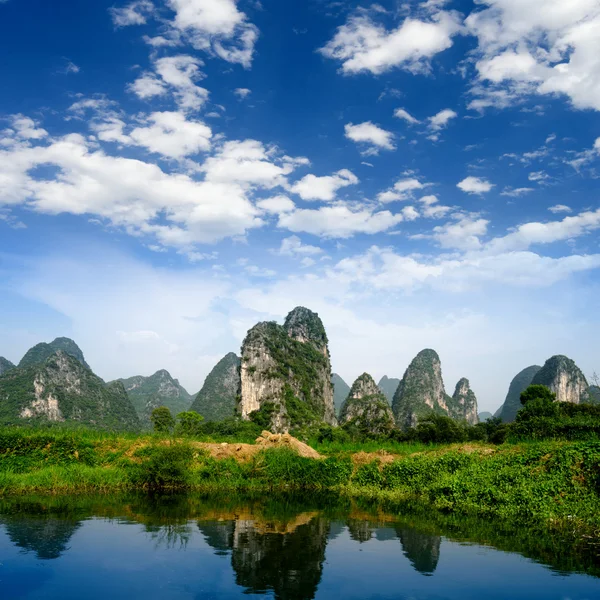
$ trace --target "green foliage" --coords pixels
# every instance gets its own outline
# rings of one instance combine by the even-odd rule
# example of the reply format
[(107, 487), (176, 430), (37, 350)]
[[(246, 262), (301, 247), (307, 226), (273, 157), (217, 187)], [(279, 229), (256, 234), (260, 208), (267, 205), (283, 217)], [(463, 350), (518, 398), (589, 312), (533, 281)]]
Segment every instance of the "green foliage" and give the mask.
[(176, 444), (167, 446), (148, 446), (137, 452), (136, 457), (141, 458), (141, 462), (132, 464), (128, 468), (131, 480), (134, 485), (150, 489), (183, 488), (190, 485), (192, 475), (191, 466), (194, 454), (193, 450), (190, 446), (183, 444)]
[(19, 368), (23, 368), (35, 365), (39, 365), (43, 363), (59, 350), (68, 354), (74, 358), (87, 369), (91, 370), (85, 359), (82, 351), (74, 341), (68, 338), (60, 337), (54, 340), (50, 343), (40, 343), (28, 350), (19, 363)]
[(250, 418), (251, 422), (257, 426), (261, 430), (269, 430), (271, 426), (271, 422), (273, 414), (277, 411), (276, 405), (272, 402), (264, 402), (260, 409), (250, 414)]
[(532, 401), (540, 400), (546, 403), (553, 403), (556, 399), (556, 394), (544, 385), (537, 384), (528, 386), (520, 395), (520, 403), (525, 406)]
[(417, 439), (423, 443), (446, 443), (463, 442), (467, 440), (467, 435), (466, 426), (458, 423), (449, 417), (432, 413), (428, 416), (420, 421), (416, 427)]
[(252, 443), (261, 433), (264, 428), (250, 421), (245, 421), (234, 417), (216, 422), (203, 422), (200, 427), (200, 431), (197, 437), (207, 441), (220, 442), (241, 442)]
[(176, 435), (189, 436), (197, 436), (201, 434), (201, 426), (204, 419), (201, 415), (193, 411), (188, 411), (177, 414), (177, 423), (175, 429)]
[(513, 379), (510, 384), (508, 392), (499, 415), (503, 422), (510, 422), (514, 421), (516, 415), (522, 406), (520, 402), (520, 395), (531, 383), (536, 374), (543, 368), (537, 365), (532, 365), (519, 372)]
[(233, 353), (229, 353), (219, 361), (206, 378), (203, 386), (191, 405), (190, 409), (199, 413), (208, 421), (217, 421), (234, 417), (236, 401), (239, 385), (240, 358)]
[(155, 433), (171, 433), (175, 425), (175, 420), (172, 415), (170, 410), (164, 406), (160, 406), (153, 410), (150, 417)]

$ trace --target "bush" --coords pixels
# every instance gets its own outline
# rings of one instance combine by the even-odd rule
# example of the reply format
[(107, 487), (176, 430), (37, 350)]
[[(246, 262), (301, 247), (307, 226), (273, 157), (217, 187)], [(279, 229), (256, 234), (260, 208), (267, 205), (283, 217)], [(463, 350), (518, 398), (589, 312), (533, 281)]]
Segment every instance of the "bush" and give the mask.
[(451, 418), (445, 416), (432, 414), (419, 422), (416, 428), (417, 439), (423, 443), (450, 443), (467, 441), (467, 434), (465, 428)]
[(204, 419), (201, 415), (193, 411), (188, 411), (177, 414), (178, 422), (175, 429), (175, 433), (178, 435), (187, 436), (199, 436), (202, 430), (202, 423)]
[(175, 425), (175, 421), (168, 407), (162, 406), (156, 408), (152, 411), (150, 419), (153, 425), (154, 431), (157, 433), (170, 433)]
[(137, 452), (135, 456), (142, 459), (141, 463), (130, 466), (130, 478), (133, 484), (151, 489), (180, 488), (187, 487), (191, 481), (191, 468), (194, 452), (190, 446), (183, 444), (177, 444), (168, 446), (149, 446)]

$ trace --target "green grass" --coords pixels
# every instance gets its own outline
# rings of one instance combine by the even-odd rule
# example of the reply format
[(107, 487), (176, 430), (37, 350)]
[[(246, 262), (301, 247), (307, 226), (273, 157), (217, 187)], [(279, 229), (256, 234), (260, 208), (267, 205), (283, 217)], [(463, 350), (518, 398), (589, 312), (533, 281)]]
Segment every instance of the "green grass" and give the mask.
[[(416, 443), (380, 442), (354, 443), (324, 442), (316, 447), (326, 457), (321, 460), (304, 458), (286, 449), (265, 449), (243, 463), (233, 459), (217, 460), (189, 441), (153, 436), (118, 435), (93, 431), (33, 430), (15, 428), (0, 430), (0, 495), (41, 493), (50, 494), (165, 489), (191, 489), (202, 492), (249, 492), (262, 494), (288, 490), (306, 493), (331, 491), (343, 497), (390, 504), (417, 502), (443, 513), (567, 525), (577, 528), (600, 529), (600, 442), (533, 442), (495, 446), (479, 443), (428, 446)], [(359, 452), (373, 453), (384, 448), (388, 453), (365, 455)]]

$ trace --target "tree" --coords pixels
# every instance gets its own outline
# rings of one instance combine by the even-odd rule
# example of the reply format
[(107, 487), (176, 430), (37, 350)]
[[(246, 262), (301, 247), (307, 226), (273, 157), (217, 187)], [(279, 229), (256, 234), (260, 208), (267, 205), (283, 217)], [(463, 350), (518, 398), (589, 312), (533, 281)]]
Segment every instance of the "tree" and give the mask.
[(175, 421), (168, 407), (162, 406), (156, 408), (152, 411), (150, 419), (153, 425), (154, 431), (158, 433), (170, 433), (175, 425)]
[(554, 402), (556, 398), (556, 394), (547, 387), (543, 385), (531, 385), (523, 391), (520, 396), (521, 404), (526, 405), (531, 401), (538, 400)]
[(178, 422), (176, 428), (176, 432), (178, 435), (191, 436), (197, 435), (201, 433), (201, 425), (204, 417), (194, 411), (185, 411), (187, 412), (182, 412), (177, 415)]

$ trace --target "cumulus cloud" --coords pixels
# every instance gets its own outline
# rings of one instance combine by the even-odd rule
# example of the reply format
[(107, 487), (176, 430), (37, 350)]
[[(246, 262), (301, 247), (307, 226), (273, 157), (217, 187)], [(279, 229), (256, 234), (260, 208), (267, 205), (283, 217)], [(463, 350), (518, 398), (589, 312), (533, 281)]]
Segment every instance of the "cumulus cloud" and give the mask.
[(438, 226), (433, 229), (433, 237), (443, 248), (447, 248), (465, 250), (475, 250), (482, 247), (482, 243), (480, 238), (486, 234), (489, 221), (478, 217), (464, 216), (459, 215), (457, 221), (450, 221), (444, 225)]
[(256, 205), (260, 209), (271, 214), (279, 214), (293, 211), (295, 208), (294, 202), (288, 197), (284, 195), (278, 195), (258, 201)]
[(380, 149), (391, 150), (395, 149), (392, 133), (383, 129), (369, 121), (355, 125), (351, 123), (345, 124), (345, 137), (357, 143), (370, 145), (372, 150), (376, 152)]
[(246, 98), (251, 94), (251, 90), (247, 88), (237, 88), (234, 90), (234, 94), (241, 100), (245, 99)]
[(124, 7), (119, 8), (115, 7), (109, 8), (113, 23), (116, 27), (123, 27), (135, 25), (141, 25), (146, 23), (148, 18), (154, 13), (154, 5), (148, 0), (136, 0)]
[(394, 112), (394, 116), (403, 120), (412, 125), (421, 123), (415, 118), (411, 115), (403, 108), (397, 108)]
[(472, 12), (465, 22), (470, 32), (478, 38), (478, 59), (476, 65), (478, 80), (472, 92), (476, 97), (470, 107), (481, 110), (489, 106), (504, 108), (533, 94), (552, 95), (565, 95), (576, 108), (600, 110), (600, 63), (597, 59), (600, 54), (600, 5), (594, 0), (574, 0), (568, 3), (561, 0), (481, 0), (482, 10)]
[(458, 188), (467, 193), (474, 194), (481, 194), (489, 192), (495, 186), (485, 179), (472, 176), (469, 176), (457, 184)]
[(520, 197), (529, 193), (533, 192), (534, 190), (533, 188), (525, 187), (519, 188), (505, 188), (501, 193), (502, 196), (516, 197)]
[(338, 190), (344, 187), (357, 184), (359, 180), (352, 172), (346, 169), (342, 169), (333, 175), (319, 177), (312, 174), (307, 175), (293, 184), (290, 190), (298, 195), (304, 200), (314, 200), (331, 201), (335, 199)]
[(571, 213), (572, 209), (568, 206), (562, 204), (558, 204), (548, 208), (549, 211), (555, 214), (560, 213)]
[(343, 204), (334, 206), (327, 206), (316, 209), (302, 209), (280, 216), (278, 225), (294, 232), (304, 232), (327, 238), (349, 238), (361, 233), (372, 234), (387, 231), (404, 220), (402, 215), (395, 215), (388, 211), (380, 211), (376, 212), (366, 209), (353, 210)]
[(295, 255), (312, 256), (323, 253), (323, 250), (319, 247), (307, 244), (303, 244), (300, 238), (294, 235), (283, 239), (280, 247), (276, 252), (277, 254), (291, 256)]
[(209, 91), (195, 84), (205, 76), (200, 69), (204, 62), (189, 55), (177, 55), (158, 59), (154, 63), (154, 72), (146, 72), (130, 85), (129, 89), (140, 98), (146, 100), (158, 96), (163, 96), (170, 91), (181, 111), (198, 111), (208, 99)]
[(438, 131), (446, 127), (451, 119), (455, 118), (458, 116), (456, 112), (450, 109), (444, 109), (439, 112), (431, 117), (428, 118), (429, 124), (433, 131)]
[(404, 178), (397, 181), (392, 188), (378, 194), (378, 201), (385, 203), (407, 200), (412, 198), (415, 191), (423, 189), (427, 185), (422, 183), (418, 179), (410, 177), (412, 178)]
[(461, 20), (457, 12), (437, 11), (425, 20), (408, 17), (397, 28), (389, 30), (375, 22), (369, 15), (361, 14), (351, 16), (346, 23), (338, 28), (334, 37), (320, 51), (325, 57), (341, 62), (341, 71), (347, 75), (366, 72), (377, 75), (394, 68), (401, 68), (413, 72), (426, 72), (429, 68), (429, 61), (437, 54), (451, 47), (453, 38), (461, 29)]

